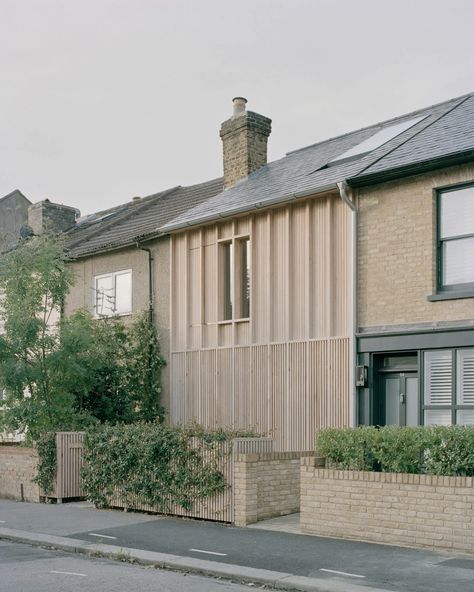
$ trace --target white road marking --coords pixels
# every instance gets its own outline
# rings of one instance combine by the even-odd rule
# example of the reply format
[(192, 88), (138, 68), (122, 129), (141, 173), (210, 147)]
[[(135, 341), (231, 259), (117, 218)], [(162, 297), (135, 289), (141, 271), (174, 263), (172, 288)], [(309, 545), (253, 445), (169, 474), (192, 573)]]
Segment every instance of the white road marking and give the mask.
[(1, 523), (3, 524), (7, 522), (3, 520), (0, 520), (0, 524)]
[(227, 556), (227, 554), (226, 553), (222, 553), (204, 550), (202, 550), (191, 548), (190, 551), (201, 553), (209, 554), (219, 556)]
[(366, 578), (366, 576), (365, 575), (361, 575), (349, 573), (341, 571), (334, 570), (321, 568), (320, 567), (320, 571), (336, 574), (350, 577), (361, 578)]
[(74, 572), (60, 571), (52, 570), (50, 573), (54, 574), (69, 575), (77, 576), (82, 577), (87, 577), (87, 574), (80, 573)]
[(113, 539), (114, 540), (118, 538), (116, 537), (102, 534), (94, 533), (89, 533), (89, 536), (93, 536), (103, 538), (109, 539)]

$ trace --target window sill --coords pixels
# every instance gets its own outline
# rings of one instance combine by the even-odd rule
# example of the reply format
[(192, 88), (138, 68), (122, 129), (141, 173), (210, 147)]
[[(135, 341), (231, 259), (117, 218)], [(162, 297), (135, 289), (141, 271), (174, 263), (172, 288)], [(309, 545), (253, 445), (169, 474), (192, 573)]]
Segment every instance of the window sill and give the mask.
[(437, 301), (450, 300), (469, 298), (474, 298), (474, 289), (471, 290), (438, 292), (439, 293), (427, 296), (427, 300), (433, 302)]
[(96, 319), (107, 319), (112, 318), (132, 316), (133, 312), (131, 311), (129, 312), (119, 313), (113, 314), (101, 315), (93, 314), (93, 318)]
[(238, 318), (240, 319), (236, 319), (222, 320), (217, 322), (218, 325), (225, 325), (235, 323), (235, 324), (240, 323), (245, 323), (250, 321), (250, 319), (248, 318)]

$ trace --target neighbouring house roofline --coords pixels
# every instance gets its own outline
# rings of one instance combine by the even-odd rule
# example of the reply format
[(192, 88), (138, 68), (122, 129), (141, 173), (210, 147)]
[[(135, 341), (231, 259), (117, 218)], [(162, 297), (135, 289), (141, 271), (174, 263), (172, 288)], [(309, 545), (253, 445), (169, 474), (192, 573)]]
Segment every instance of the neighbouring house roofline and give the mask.
[(78, 260), (100, 254), (136, 246), (137, 241), (145, 243), (165, 235), (162, 231), (157, 228), (162, 223), (171, 220), (181, 213), (222, 190), (222, 177), (190, 186), (177, 186), (162, 192), (128, 202), (119, 206), (90, 216), (66, 234), (66, 248), (71, 260)]
[(31, 205), (32, 203), (19, 189), (15, 189), (11, 191), (11, 192), (4, 196), (0, 198), (0, 203), (12, 197), (19, 196), (23, 198), (25, 200)]

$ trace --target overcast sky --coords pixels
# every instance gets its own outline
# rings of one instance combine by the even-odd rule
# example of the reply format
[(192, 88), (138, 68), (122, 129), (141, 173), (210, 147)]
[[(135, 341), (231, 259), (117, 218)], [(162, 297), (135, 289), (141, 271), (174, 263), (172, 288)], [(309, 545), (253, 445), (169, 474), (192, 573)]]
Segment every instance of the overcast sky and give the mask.
[(288, 151), (474, 90), (474, 0), (29, 0), (0, 0), (0, 197), (18, 187), (32, 202), (46, 198), (80, 208), (85, 214), (180, 184), (185, 186), (222, 175), (220, 123), (231, 115), (231, 100), (236, 95), (248, 97), (248, 108), (273, 118), (273, 132), (269, 139), (269, 161), (282, 157)]

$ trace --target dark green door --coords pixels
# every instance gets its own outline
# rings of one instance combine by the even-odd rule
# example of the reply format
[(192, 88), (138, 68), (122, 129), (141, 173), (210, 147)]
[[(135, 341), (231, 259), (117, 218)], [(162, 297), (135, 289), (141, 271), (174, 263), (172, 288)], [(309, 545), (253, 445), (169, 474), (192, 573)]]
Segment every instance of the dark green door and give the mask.
[(382, 406), (385, 417), (385, 425), (411, 426), (415, 426), (419, 424), (419, 417), (418, 376), (416, 372), (387, 372), (381, 376), (382, 390)]

